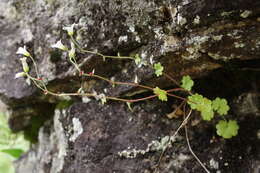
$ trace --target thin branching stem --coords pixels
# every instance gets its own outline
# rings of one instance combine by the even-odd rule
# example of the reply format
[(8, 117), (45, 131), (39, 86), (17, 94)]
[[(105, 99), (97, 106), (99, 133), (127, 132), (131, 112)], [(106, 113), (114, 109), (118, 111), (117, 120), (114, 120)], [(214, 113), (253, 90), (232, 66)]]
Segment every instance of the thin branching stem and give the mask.
[(180, 87), (180, 84), (173, 78), (168, 74), (164, 72), (162, 72), (163, 75), (170, 80), (177, 86)]
[(75, 37), (70, 36), (72, 37), (70, 37), (73, 43), (77, 46), (81, 53), (87, 53), (96, 55), (101, 57), (105, 60), (106, 58), (117, 59), (129, 59), (134, 60), (134, 58), (129, 56), (111, 56), (105, 55), (95, 51), (86, 50), (82, 48), (79, 44), (74, 38)]
[(188, 101), (188, 99), (178, 96), (174, 94), (167, 93), (167, 95), (177, 98), (184, 101)]
[(31, 56), (28, 57), (32, 60), (33, 64), (33, 66), (34, 66), (37, 78), (39, 78), (40, 77), (38, 67), (33, 57)]
[[(191, 109), (187, 117), (183, 120), (181, 124), (177, 129), (175, 132), (170, 138), (168, 142), (165, 147), (161, 153), (158, 163), (154, 172), (155, 173), (156, 173), (159, 168), (162, 158), (164, 154), (172, 142), (171, 138), (172, 139), (176, 138), (176, 137), (180, 130), (184, 127), (188, 120), (192, 112), (192, 111)], [(183, 106), (185, 102), (184, 102), (180, 104), (182, 105)]]
[[(52, 92), (48, 90), (44, 90), (46, 94), (50, 94), (50, 95), (62, 97), (63, 96), (82, 96), (93, 97), (97, 97), (98, 95), (94, 93), (58, 93)], [(132, 103), (137, 102), (138, 102), (150, 99), (157, 97), (157, 95), (150, 95), (152, 96), (145, 97), (138, 99), (126, 99), (110, 96), (105, 96), (106, 99), (111, 100), (126, 102)], [(38, 88), (38, 85), (37, 86)]]
[(154, 89), (148, 86), (143, 85), (136, 83), (127, 82), (123, 82), (113, 81), (101, 76), (94, 74), (83, 74), (83, 76), (92, 77), (94, 77), (108, 82), (112, 85), (123, 85), (134, 86), (147, 89), (149, 90), (153, 90)]
[[(188, 147), (190, 152), (193, 156), (195, 158), (205, 171), (205, 172), (210, 173), (210, 172), (206, 167), (201, 161), (198, 157), (193, 151), (190, 144), (188, 133), (188, 128), (186, 123), (184, 129), (185, 127), (185, 134)], [(189, 113), (187, 117), (188, 119), (189, 117)], [(190, 112), (192, 111), (191, 109)]]

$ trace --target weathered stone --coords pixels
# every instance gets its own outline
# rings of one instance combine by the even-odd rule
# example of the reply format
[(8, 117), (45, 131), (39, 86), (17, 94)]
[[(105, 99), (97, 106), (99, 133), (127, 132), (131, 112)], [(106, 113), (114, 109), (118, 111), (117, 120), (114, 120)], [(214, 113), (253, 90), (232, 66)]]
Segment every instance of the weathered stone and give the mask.
[[(248, 59), (259, 59), (259, 23), (256, 17), (259, 13), (259, 2), (253, 0), (249, 2), (237, 1), (217, 3), (210, 1), (180, 1), (172, 3), (165, 1), (160, 2), (154, 1), (147, 2), (143, 1), (88, 1), (30, 1), (2, 1), (3, 18), (1, 25), (1, 77), (1, 84), (0, 92), (5, 101), (15, 107), (17, 100), (31, 97), (36, 91), (32, 88), (27, 86), (22, 79), (12, 80), (15, 73), (19, 71), (20, 67), (18, 58), (15, 54), (18, 45), (26, 44), (38, 62), (40, 73), (49, 80), (51, 89), (58, 90), (64, 86), (58, 87), (64, 82), (68, 83), (74, 74), (71, 67), (63, 54), (57, 54), (55, 50), (50, 50), (50, 45), (54, 43), (61, 38), (66, 39), (65, 33), (61, 30), (62, 26), (76, 23), (76, 29), (81, 29), (78, 36), (83, 47), (111, 55), (119, 53), (124, 54), (129, 54), (133, 52), (139, 52), (143, 58), (149, 60), (152, 56), (155, 61), (160, 60), (166, 68), (166, 72), (178, 78), (183, 75), (188, 74), (198, 77), (206, 72), (221, 66), (221, 62), (233, 59), (247, 60)], [(113, 61), (103, 62), (101, 58), (91, 55), (79, 55), (79, 63), (83, 63), (84, 71), (92, 71), (95, 67), (97, 74), (113, 77), (117, 80), (132, 81), (135, 73), (141, 82), (145, 82), (158, 84), (153, 75), (146, 70), (136, 68), (134, 63)], [(132, 87), (119, 87), (109, 92), (118, 95), (128, 91)], [(240, 18), (241, 13), (247, 10), (251, 12), (247, 17)], [(193, 25), (193, 19), (199, 16), (200, 25)], [(133, 73), (119, 74), (124, 69)], [(74, 83), (72, 89), (76, 89), (78, 85)], [(70, 84), (65, 90), (72, 90)], [(100, 90), (106, 85), (101, 83)], [(231, 11), (227, 14), (223, 18), (223, 13)], [(173, 85), (166, 82), (165, 85)]]
[[(170, 120), (165, 116), (169, 108), (167, 104), (155, 101), (147, 101), (147, 102), (135, 105), (131, 113), (125, 104), (119, 103), (111, 103), (104, 106), (97, 102), (83, 103), (78, 103), (74, 105), (66, 111), (56, 110), (53, 124), (49, 123), (39, 131), (39, 144), (31, 151), (16, 163), (18, 173), (30, 172), (71, 173), (112, 172), (116, 171), (133, 173), (138, 172), (153, 172), (159, 160), (162, 149), (166, 146), (168, 137), (174, 132), (181, 123), (181, 119)], [(189, 137), (193, 150), (210, 171), (233, 172), (237, 171), (246, 172), (259, 171), (257, 157), (260, 155), (258, 151), (253, 158), (252, 154), (258, 148), (259, 140), (254, 138), (260, 120), (252, 116), (245, 121), (241, 121), (240, 125), (243, 130), (234, 140), (226, 141), (214, 135), (215, 133), (211, 125), (206, 125), (202, 122), (198, 125), (189, 128)], [(194, 159), (189, 151), (184, 137), (177, 135), (165, 154), (160, 164), (159, 171), (164, 173), (171, 172), (203, 172), (202, 168)], [(192, 123), (199, 120), (196, 118), (192, 118)], [(249, 135), (250, 139), (244, 136)]]

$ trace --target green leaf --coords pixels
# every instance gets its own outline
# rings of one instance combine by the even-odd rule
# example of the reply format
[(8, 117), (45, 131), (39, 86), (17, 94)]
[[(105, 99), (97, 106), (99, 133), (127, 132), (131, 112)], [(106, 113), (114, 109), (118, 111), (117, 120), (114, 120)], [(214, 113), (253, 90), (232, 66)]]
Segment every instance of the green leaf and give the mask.
[(181, 86), (183, 88), (189, 91), (191, 91), (192, 87), (193, 87), (194, 83), (190, 76), (183, 76), (181, 83), (182, 83)]
[(199, 94), (195, 93), (197, 94), (192, 95), (188, 97), (188, 104), (190, 105), (191, 109), (197, 110), (197, 111), (201, 112), (202, 119), (205, 120), (210, 121), (214, 116), (213, 107), (212, 109), (212, 104), (211, 100), (208, 99)]
[(11, 149), (5, 149), (1, 150), (1, 152), (6, 153), (12, 156), (17, 159), (21, 156), (24, 151), (21, 149), (17, 149), (13, 148)]
[(199, 94), (195, 93), (197, 94), (194, 94), (188, 97), (188, 104), (190, 105), (191, 109), (197, 110), (196, 109), (198, 105), (197, 105), (203, 98), (203, 96)]
[(0, 152), (0, 168), (1, 172), (6, 173), (15, 173), (15, 171), (12, 161), (14, 160), (10, 155)]
[(214, 116), (214, 112), (212, 111), (201, 111), (201, 115), (203, 120), (210, 121)]
[(228, 139), (232, 137), (237, 135), (239, 127), (236, 121), (235, 120), (231, 120), (227, 121), (221, 120), (221, 122), (220, 120), (216, 126), (217, 132), (218, 135), (223, 137), (224, 138)]
[(13, 161), (20, 157), (23, 152), (28, 150), (30, 146), (29, 142), (25, 140), (23, 133), (12, 133), (12, 132), (8, 126), (8, 117), (7, 115), (0, 112), (0, 172), (7, 173), (14, 173), (15, 171), (13, 164)]
[(164, 69), (164, 67), (160, 64), (162, 63), (158, 63), (154, 64), (154, 67), (155, 73), (157, 77), (161, 76)]
[(7, 115), (3, 114), (0, 113), (0, 151), (7, 151), (4, 153), (12, 152), (14, 152), (9, 150), (15, 149), (13, 150), (19, 149), (23, 151), (27, 151), (29, 149), (30, 145), (29, 141), (25, 140), (24, 135), (22, 132), (18, 133), (12, 133), (8, 126), (8, 122), (7, 119), (8, 119)]
[(200, 103), (199, 104), (198, 109), (201, 113), (202, 119), (205, 120), (210, 121), (214, 116), (214, 112), (213, 112), (211, 104), (212, 104), (211, 100), (207, 99), (208, 98), (203, 98), (202, 102)]
[(166, 91), (161, 89), (157, 87), (153, 89), (153, 91), (158, 97), (161, 101), (167, 101), (167, 92)]
[(227, 103), (226, 99), (222, 99), (218, 97), (214, 100), (213, 100), (212, 104), (213, 110), (219, 112), (217, 113), (221, 115), (225, 115), (229, 112), (228, 111), (230, 108)]
[(56, 109), (61, 109), (59, 110), (65, 109), (72, 105), (73, 103), (73, 101), (71, 100), (62, 100), (56, 105)]

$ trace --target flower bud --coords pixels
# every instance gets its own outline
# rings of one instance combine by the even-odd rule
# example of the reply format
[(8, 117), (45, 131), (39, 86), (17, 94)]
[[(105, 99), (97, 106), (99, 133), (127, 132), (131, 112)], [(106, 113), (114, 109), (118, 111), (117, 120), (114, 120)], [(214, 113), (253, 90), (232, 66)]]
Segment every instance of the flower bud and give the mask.
[(26, 61), (27, 59), (28, 58), (24, 57), (20, 59), (22, 63), (23, 71), (26, 73), (30, 72), (29, 71), (29, 67)]
[(53, 48), (57, 48), (60, 49), (64, 51), (68, 51), (68, 48), (64, 45), (63, 44), (60, 39), (56, 44), (50, 46)]
[(67, 27), (63, 27), (63, 30), (67, 31), (67, 32), (69, 36), (73, 36), (74, 32), (74, 25), (76, 24), (72, 24), (72, 25)]
[(29, 52), (27, 51), (25, 45), (22, 49), (22, 47), (19, 47), (16, 53), (16, 54), (20, 54), (26, 56), (26, 57), (30, 57), (31, 56)]
[(71, 44), (71, 50), (69, 52), (69, 58), (71, 58), (71, 59), (75, 58), (75, 52), (76, 52), (74, 43), (72, 41)]
[(26, 73), (24, 72), (19, 72), (15, 74), (15, 79), (19, 78), (27, 76), (26, 75)]

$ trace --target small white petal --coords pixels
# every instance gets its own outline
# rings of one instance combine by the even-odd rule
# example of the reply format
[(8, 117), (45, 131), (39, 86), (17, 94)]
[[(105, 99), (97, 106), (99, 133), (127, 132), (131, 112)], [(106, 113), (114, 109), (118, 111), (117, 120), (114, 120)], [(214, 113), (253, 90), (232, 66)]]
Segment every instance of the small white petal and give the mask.
[(83, 96), (82, 98), (82, 102), (85, 103), (87, 103), (91, 101), (91, 99), (86, 96)]
[(16, 53), (16, 54), (20, 54), (28, 57), (31, 56), (29, 52), (27, 51), (25, 46), (23, 47), (19, 47)]
[(60, 49), (64, 51), (67, 51), (68, 49), (66, 46), (65, 47), (61, 41), (60, 39), (56, 44), (50, 46), (53, 48), (57, 48)]
[(19, 78), (27, 76), (26, 75), (26, 73), (24, 72), (19, 72), (15, 74), (15, 79)]
[(73, 36), (74, 32), (74, 28), (75, 24), (71, 24), (73, 25), (67, 27), (63, 27), (63, 30), (67, 31), (67, 32), (69, 36)]

